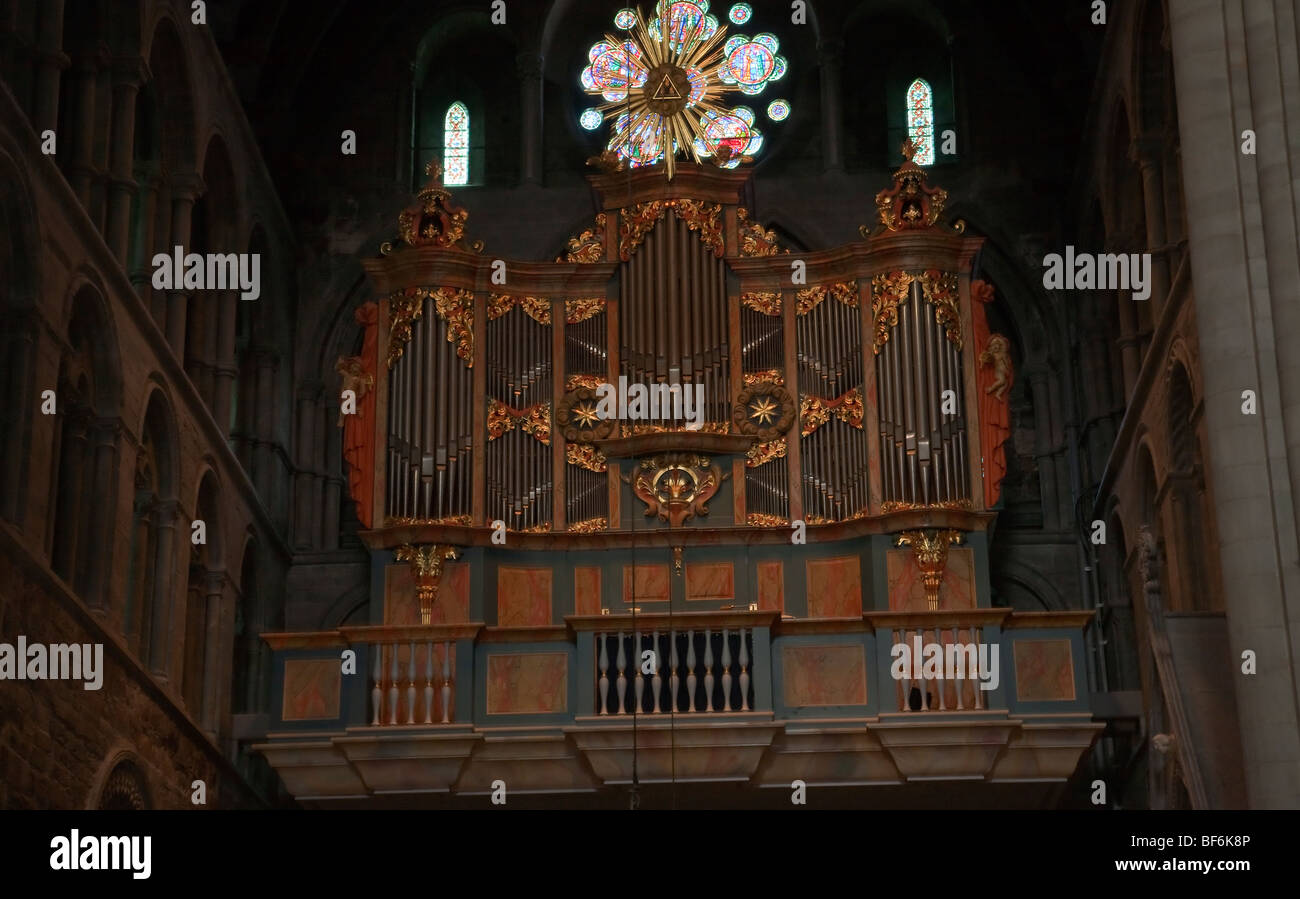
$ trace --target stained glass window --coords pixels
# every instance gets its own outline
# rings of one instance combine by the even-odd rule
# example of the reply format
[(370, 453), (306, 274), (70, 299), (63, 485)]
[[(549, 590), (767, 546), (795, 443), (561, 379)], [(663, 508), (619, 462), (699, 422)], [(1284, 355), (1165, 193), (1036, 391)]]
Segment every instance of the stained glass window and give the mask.
[(454, 102), (448, 109), (444, 119), (444, 135), (443, 184), (449, 186), (469, 184), (469, 112), (463, 103)]
[(918, 78), (907, 87), (906, 98), (908, 135), (915, 148), (913, 160), (917, 165), (930, 165), (934, 163), (934, 129), (933, 94), (930, 85), (925, 80)]

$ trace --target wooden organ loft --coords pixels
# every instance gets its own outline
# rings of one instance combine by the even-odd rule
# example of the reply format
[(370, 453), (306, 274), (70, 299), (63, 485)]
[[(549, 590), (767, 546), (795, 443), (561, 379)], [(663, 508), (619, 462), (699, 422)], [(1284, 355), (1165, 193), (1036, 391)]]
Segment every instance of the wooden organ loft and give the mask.
[[(1008, 432), (1009, 343), (985, 324), (993, 287), (969, 276), (981, 240), (941, 221), (946, 196), (908, 156), (854, 244), (793, 256), (741, 203), (749, 173), (681, 164), (670, 182), (658, 166), (589, 176), (602, 208), (553, 262), (501, 260), (466, 236), (468, 216), (434, 176), (399, 220), (401, 237), (364, 264), (378, 299), (356, 311), (365, 333), (362, 356), (339, 360), (343, 389), (355, 391), (356, 411), (341, 417), (350, 484), (373, 562), (369, 623), (319, 632), (266, 635), (276, 657), (275, 725), (262, 750), (300, 801), (323, 805), (370, 805), (438, 793), (474, 800), (502, 778), (516, 791), (558, 794), (673, 781), (888, 788), (899, 804), (947, 803), (955, 786), (1003, 803), (1037, 805), (1057, 798), (1102, 726), (1092, 722), (1082, 633), (1092, 613), (1015, 611), (990, 606), (987, 531), (994, 518)], [(894, 646), (915, 642), (996, 646), (999, 672), (991, 689), (917, 669), (893, 672)], [(599, 415), (604, 383), (659, 396), (702, 399), (691, 427), (667, 402), (635, 419)], [(340, 674), (340, 650), (357, 651), (357, 674)]]

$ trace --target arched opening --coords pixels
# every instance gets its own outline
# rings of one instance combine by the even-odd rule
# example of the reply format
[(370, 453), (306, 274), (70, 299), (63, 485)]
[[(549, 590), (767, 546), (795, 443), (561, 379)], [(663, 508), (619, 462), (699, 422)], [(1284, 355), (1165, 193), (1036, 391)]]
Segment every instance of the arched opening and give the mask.
[(136, 459), (130, 557), (123, 626), (129, 644), (139, 659), (157, 673), (166, 668), (176, 519), (176, 462), (175, 431), (171, 414), (161, 393), (156, 391), (151, 397), (147, 409)]
[[(215, 412), (217, 393), (216, 388), (219, 370), (221, 331), (225, 317), (234, 315), (233, 305), (238, 295), (238, 266), (232, 272), (229, 265), (208, 266), (213, 273), (224, 275), (225, 287), (217, 291), (212, 283), (205, 284), (207, 290), (189, 295), (186, 316), (185, 369), (206, 405)], [(231, 223), (236, 220), (238, 212), (238, 195), (232, 166), (224, 144), (219, 137), (214, 137), (208, 146), (204, 161), (203, 180), (206, 191), (195, 203), (191, 216), (190, 251), (200, 254), (215, 254), (232, 261), (242, 248), (235, 246)]]
[(1193, 418), (1194, 404), (1190, 380), (1182, 363), (1175, 363), (1170, 370), (1168, 400), (1168, 420), (1171, 469), (1169, 476), (1168, 499), (1171, 505), (1170, 519), (1176, 528), (1174, 551), (1180, 558), (1176, 569), (1182, 582), (1174, 587), (1170, 605), (1176, 610), (1209, 610), (1214, 608), (1219, 592), (1210, 585), (1204, 529), (1205, 514), (1203, 472)]
[[(58, 420), (54, 457), (49, 552), (52, 569), (91, 605), (100, 605), (106, 593), (103, 578), (110, 566), (112, 542), (109, 535), (116, 496), (120, 380), (114, 335), (106, 309), (98, 293), (87, 285), (74, 296), (68, 331), (67, 347), (60, 361), (56, 405)], [(86, 497), (95, 497), (97, 502), (87, 502)]]
[(270, 652), (260, 638), (263, 627), (263, 617), (257, 577), (258, 557), (256, 543), (250, 539), (246, 546), (240, 571), (239, 596), (236, 613), (234, 640), (234, 656), (232, 668), (231, 703), (232, 714), (245, 714), (265, 712), (269, 705), (266, 691)]
[(100, 810), (147, 810), (152, 807), (146, 778), (138, 765), (129, 759), (117, 763), (106, 779), (95, 807)]
[(201, 720), (206, 729), (213, 730), (215, 723), (214, 683), (215, 643), (219, 629), (223, 580), (221, 573), (221, 525), (217, 502), (218, 492), (213, 474), (209, 472), (202, 479), (195, 508), (196, 522), (202, 522), (206, 541), (197, 544), (191, 539), (190, 546), (185, 614), (184, 662), (182, 676), (182, 688), (185, 704), (195, 718)]

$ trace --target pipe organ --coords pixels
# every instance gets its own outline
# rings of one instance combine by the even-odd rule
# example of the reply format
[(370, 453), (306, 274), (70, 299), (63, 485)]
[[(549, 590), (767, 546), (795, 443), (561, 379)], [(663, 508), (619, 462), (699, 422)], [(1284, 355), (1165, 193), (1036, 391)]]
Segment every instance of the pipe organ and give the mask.
[[(381, 296), (376, 436), (385, 446), (370, 480), (378, 500), (374, 527), (424, 525), (463, 528), (457, 539), (499, 521), (510, 531), (585, 534), (643, 528), (778, 528), (798, 519), (816, 527), (912, 509), (984, 509), (979, 427), (980, 362), (971, 340), (984, 313), (971, 308), (969, 270), (980, 241), (937, 221), (947, 194), (927, 184), (924, 170), (908, 161), (876, 197), (875, 224), (862, 227), (863, 240), (840, 248), (792, 253), (741, 204), (746, 174), (684, 164), (670, 183), (651, 170), (608, 171), (590, 177), (603, 205), (592, 226), (573, 238), (553, 263), (497, 260), (463, 236), (468, 215), (434, 177), (400, 219), (402, 247), (389, 244), (366, 267)], [(699, 390), (703, 408), (688, 422), (680, 399)]]

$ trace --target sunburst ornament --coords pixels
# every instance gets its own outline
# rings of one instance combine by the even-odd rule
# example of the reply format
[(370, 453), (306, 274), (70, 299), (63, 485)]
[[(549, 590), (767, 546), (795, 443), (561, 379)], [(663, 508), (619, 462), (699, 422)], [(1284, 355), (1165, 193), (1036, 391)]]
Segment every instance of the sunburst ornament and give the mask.
[(592, 47), (580, 80), (586, 92), (606, 100), (598, 109), (607, 119), (616, 114), (608, 148), (634, 167), (664, 162), (668, 180), (674, 177), (676, 155), (685, 153), (699, 162), (709, 159), (726, 169), (751, 160), (764, 143), (752, 110), (745, 106), (727, 107), (723, 97), (734, 92), (755, 96), (786, 73), (787, 61), (778, 55), (779, 41), (773, 34), (730, 35), (716, 17), (708, 13), (709, 0), (659, 0), (648, 23), (639, 8), (619, 10), (614, 24), (628, 33), (623, 40), (608, 35)]

